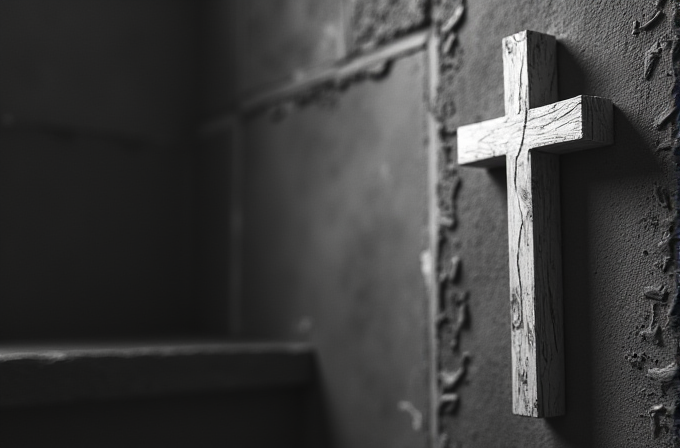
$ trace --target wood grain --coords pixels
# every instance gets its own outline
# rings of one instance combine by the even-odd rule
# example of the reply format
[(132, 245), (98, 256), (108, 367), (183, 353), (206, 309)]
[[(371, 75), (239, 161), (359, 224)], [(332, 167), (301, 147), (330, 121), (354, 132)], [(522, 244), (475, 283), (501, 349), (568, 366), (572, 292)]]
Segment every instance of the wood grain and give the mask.
[[(557, 101), (557, 76), (555, 58), (555, 39), (538, 33), (526, 31), (503, 39), (503, 56), (506, 117), (515, 119), (515, 133), (509, 134), (513, 145), (506, 147), (508, 192), (509, 266), (510, 282), (513, 412), (519, 415), (538, 417), (561, 415), (564, 411), (564, 364), (562, 334), (562, 305), (559, 203), (559, 168), (557, 156), (549, 154), (537, 154), (530, 150), (546, 145), (547, 138), (555, 143), (569, 140), (580, 135), (579, 102), (560, 105), (548, 104)], [(553, 309), (551, 322), (545, 322), (543, 308)], [(555, 219), (545, 219), (547, 214)]]
[(513, 413), (520, 415), (539, 417), (557, 416), (564, 414), (564, 367), (562, 313), (562, 296), (559, 185), (559, 161), (557, 155), (542, 153), (522, 149), (508, 158), (507, 175), (510, 184), (508, 190), (509, 267), (510, 279), (513, 397)]
[(530, 109), (548, 104), (557, 101), (556, 41), (553, 36), (526, 30), (507, 37), (502, 40), (503, 56), (504, 90), (504, 102), (506, 115), (518, 115)]
[(458, 161), (460, 165), (490, 167), (506, 164), (508, 191), (508, 223), (512, 358), (513, 412), (519, 415), (537, 417), (559, 416), (565, 414), (564, 393), (563, 305), (562, 290), (559, 154), (611, 144), (613, 107), (609, 100), (590, 96), (579, 96), (557, 103), (557, 77), (554, 38), (536, 32), (524, 31), (503, 39), (504, 84), (506, 116), (458, 128)]
[(527, 114), (512, 115), (464, 126), (458, 127), (458, 164), (467, 166), (488, 167), (501, 166), (505, 164), (505, 156), (521, 145), (524, 149), (561, 154), (612, 144), (612, 122), (613, 108), (610, 100), (591, 96), (577, 96), (577, 97), (529, 110)]

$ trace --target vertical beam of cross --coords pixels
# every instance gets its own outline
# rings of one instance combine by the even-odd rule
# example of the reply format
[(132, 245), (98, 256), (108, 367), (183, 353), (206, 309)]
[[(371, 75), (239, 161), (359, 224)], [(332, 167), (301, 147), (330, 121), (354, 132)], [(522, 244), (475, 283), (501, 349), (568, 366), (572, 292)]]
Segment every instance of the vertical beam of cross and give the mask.
[(508, 221), (512, 356), (513, 413), (520, 415), (538, 417), (558, 416), (565, 414), (564, 391), (564, 362), (562, 306), (561, 229), (559, 194), (559, 154), (606, 145), (612, 142), (612, 103), (602, 98), (583, 96), (557, 102), (556, 43), (554, 37), (530, 31), (524, 31), (506, 38), (502, 41), (506, 116), (500, 118), (458, 128), (458, 162), (462, 165), (487, 167), (506, 164), (508, 191)]
[[(562, 313), (562, 276), (560, 242), (559, 166), (558, 155), (531, 151), (520, 139), (520, 144), (507, 153), (506, 172), (508, 181), (509, 259), (512, 329), (513, 412), (520, 415), (537, 416), (560, 415), (564, 413), (564, 359)], [(557, 72), (555, 58), (556, 39), (548, 35), (524, 33), (503, 39), (503, 59), (506, 115), (521, 115), (526, 122), (529, 109), (557, 102)], [(533, 252), (533, 263), (521, 254)]]

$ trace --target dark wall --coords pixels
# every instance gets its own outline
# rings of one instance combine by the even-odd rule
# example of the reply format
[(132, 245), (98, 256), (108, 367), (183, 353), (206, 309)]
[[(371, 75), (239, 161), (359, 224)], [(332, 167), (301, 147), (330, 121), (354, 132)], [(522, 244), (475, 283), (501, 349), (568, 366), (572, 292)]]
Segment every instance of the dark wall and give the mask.
[[(206, 327), (210, 332), (233, 335), (239, 332), (240, 287), (238, 261), (229, 260), (238, 249), (230, 235), (238, 216), (229, 210), (240, 189), (233, 185), (243, 179), (243, 168), (239, 161), (240, 141), (240, 118), (236, 113), (243, 101), (283, 83), (289, 83), (313, 70), (329, 66), (346, 55), (342, 3), (334, 0), (289, 0), (273, 2), (266, 0), (208, 0), (198, 3), (200, 14), (201, 63), (200, 88), (201, 114), (205, 122), (222, 121), (226, 115), (230, 117), (220, 132), (208, 132), (201, 141), (201, 150), (196, 153), (194, 170), (195, 176), (194, 207), (196, 261), (195, 265), (196, 293), (202, 297)], [(260, 313), (265, 320), (267, 313)]]
[[(455, 415), (443, 417), (445, 432), (450, 436), (451, 446), (502, 447), (614, 447), (669, 446), (671, 418), (661, 418), (660, 437), (655, 440), (648, 412), (653, 405), (673, 405), (673, 394), (664, 394), (657, 384), (645, 376), (649, 368), (667, 366), (674, 361), (676, 339), (666, 325), (667, 304), (655, 305), (643, 296), (644, 287), (667, 286), (673, 297), (673, 267), (664, 272), (660, 265), (670, 252), (662, 237), (676, 213), (663, 207), (655, 197), (655, 186), (674, 191), (674, 164), (670, 150), (657, 150), (657, 142), (669, 141), (671, 129), (656, 130), (654, 120), (673, 102), (670, 51), (667, 47), (650, 81), (643, 78), (645, 51), (672, 33), (668, 16), (655, 28), (636, 37), (631, 34), (633, 19), (643, 22), (651, 17), (655, 2), (560, 1), (539, 2), (482, 0), (468, 3), (454, 54), (444, 58), (441, 106), (448, 129), (503, 115), (503, 87), (501, 39), (526, 28), (555, 35), (558, 42), (559, 98), (566, 99), (582, 93), (613, 99), (615, 145), (561, 156), (561, 168), (567, 416), (550, 419), (533, 419), (511, 415), (510, 314), (508, 289), (506, 179), (505, 170), (458, 169), (462, 183), (457, 199), (459, 225), (446, 244), (462, 258), (463, 267), (460, 288), (470, 292), (470, 326), (462, 335), (460, 350), (472, 355), (466, 383), (460, 389), (460, 407)], [(663, 343), (656, 345), (639, 334), (648, 327), (653, 316), (662, 328)], [(459, 357), (446, 348), (449, 340), (444, 338), (441, 351), (444, 368), (457, 368)], [(644, 358), (644, 362), (632, 363), (627, 359)], [(673, 15), (669, 4), (665, 12)], [(455, 137), (449, 142), (455, 149)]]
[(204, 110), (207, 117), (213, 117), (217, 114), (232, 112), (240, 100), (283, 82), (290, 81), (315, 68), (328, 66), (346, 55), (342, 1), (330, 0), (280, 0), (273, 2), (266, 0), (208, 0), (201, 2), (203, 47), (204, 56), (203, 89)]
[[(228, 264), (214, 247), (228, 244), (220, 228), (230, 217), (209, 212), (226, 197), (201, 193), (229, 187), (214, 179), (230, 167), (217, 139), (197, 157), (190, 136), (199, 118), (233, 110), (238, 99), (281, 81), (291, 81), (354, 52), (428, 24), (429, 1), (296, 2), (242, 2), (29, 0), (0, 2), (0, 335), (3, 339), (161, 336), (217, 328), (227, 311), (215, 306), (228, 288), (219, 271)], [(443, 57), (440, 108), (446, 145), (455, 157), (455, 130), (458, 126), (503, 115), (501, 38), (527, 28), (557, 36), (560, 99), (584, 93), (611, 98), (615, 105), (615, 145), (561, 157), (562, 194), (567, 416), (542, 420), (511, 415), (510, 336), (508, 293), (506, 182), (504, 170), (458, 169), (462, 184), (457, 199), (458, 226), (443, 244), (463, 259), (459, 288), (470, 293), (470, 320), (455, 354), (445, 333), (440, 344), (441, 367), (456, 368), (465, 350), (472, 358), (456, 412), (441, 419), (453, 446), (668, 446), (670, 419), (661, 419), (660, 439), (653, 438), (648, 411), (654, 405), (671, 405), (671, 397), (645, 376), (648, 368), (671, 364), (676, 342), (665, 326), (659, 346), (639, 335), (654, 320), (664, 326), (667, 305), (652, 306), (641, 294), (646, 287), (672, 286), (672, 274), (658, 267), (669, 251), (662, 238), (674, 213), (655, 200), (655, 186), (674, 191), (672, 154), (655, 146), (670, 139), (670, 129), (655, 130), (654, 120), (671, 103), (668, 48), (650, 80), (643, 79), (645, 51), (671, 35), (669, 18), (637, 37), (630, 34), (633, 18), (644, 22), (653, 12), (649, 2), (482, 0), (468, 3), (453, 52)], [(309, 340), (317, 346), (330, 430), (338, 446), (425, 446), (427, 423), (415, 430), (405, 402), (428, 417), (427, 307), (419, 263), (427, 242), (425, 62), (422, 53), (395, 62), (387, 77), (321, 93), (311, 105), (299, 108), (291, 101), (260, 115), (245, 117), (246, 215), (243, 324), (249, 337)], [(212, 417), (223, 415), (214, 402), (176, 403), (174, 422), (188, 409), (209, 409)], [(456, 2), (430, 3), (439, 21), (450, 15)], [(140, 418), (167, 404), (135, 404)], [(96, 409), (115, 418), (121, 408)], [(70, 418), (91, 411), (70, 407)], [(54, 410), (45, 410), (40, 417), (51, 421)], [(202, 272), (213, 282), (199, 285)]]
[(242, 392), (192, 396), (174, 396), (140, 400), (112, 401), (31, 408), (7, 408), (0, 411), (0, 443), (4, 447), (52, 448), (57, 447), (178, 447), (221, 447), (260, 448), (273, 446), (289, 448), (320, 445), (307, 445), (304, 433), (305, 421), (306, 391), (297, 389), (284, 390), (267, 389), (259, 391), (248, 390)]
[[(426, 63), (423, 52), (395, 62), (383, 78), (359, 80), (342, 89), (327, 85), (308, 96), (306, 91), (258, 111), (239, 115), (243, 128), (241, 158), (243, 217), (241, 337), (310, 341), (317, 351), (323, 400), (332, 442), (339, 447), (426, 446), (429, 416), (428, 310), (419, 256), (427, 246), (427, 160), (425, 122)], [(352, 2), (326, 1), (242, 2), (213, 1), (204, 3), (205, 68), (204, 107), (208, 116), (224, 111), (237, 112), (238, 99), (249, 98), (278, 85), (288, 84), (335, 63), (347, 55), (346, 45), (354, 39), (350, 17)], [(389, 8), (384, 5), (357, 12), (363, 26)], [(422, 17), (419, 3), (395, 11), (400, 18)], [(407, 19), (393, 29), (380, 31), (383, 38), (411, 27)], [(403, 407), (411, 406), (422, 418), (413, 417)], [(361, 34), (363, 40), (371, 33), (367, 27)]]
[(191, 290), (192, 239), (191, 234), (193, 135), (198, 113), (198, 55), (197, 9), (193, 1), (69, 1), (33, 0), (0, 3), (0, 159), (0, 334), (3, 339), (129, 337), (195, 332), (200, 320)]
[(427, 425), (422, 422), (415, 431), (409, 414), (400, 408), (399, 402), (409, 402), (427, 420), (429, 412), (428, 312), (426, 293), (420, 269), (420, 254), (427, 246), (427, 162), (424, 95), (425, 59), (421, 53), (394, 62), (390, 73), (380, 80), (362, 80), (341, 91), (330, 88), (319, 95), (322, 99), (307, 106), (286, 108), (283, 116), (262, 114), (246, 120), (244, 163), (244, 264), (243, 327), (248, 337), (311, 341), (317, 351), (333, 441), (340, 447), (406, 447), (425, 446)]

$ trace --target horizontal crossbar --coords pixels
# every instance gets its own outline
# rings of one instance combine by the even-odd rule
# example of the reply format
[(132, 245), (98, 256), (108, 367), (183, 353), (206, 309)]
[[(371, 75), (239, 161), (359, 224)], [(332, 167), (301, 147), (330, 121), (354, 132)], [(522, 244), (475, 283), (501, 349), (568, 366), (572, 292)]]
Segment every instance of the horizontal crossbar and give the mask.
[(581, 95), (570, 99), (531, 109), (525, 114), (512, 115), (464, 126), (458, 127), (458, 165), (482, 167), (501, 166), (505, 164), (505, 155), (517, 151), (521, 148), (559, 154), (597, 147), (612, 143), (612, 134), (613, 107), (610, 100), (598, 97)]

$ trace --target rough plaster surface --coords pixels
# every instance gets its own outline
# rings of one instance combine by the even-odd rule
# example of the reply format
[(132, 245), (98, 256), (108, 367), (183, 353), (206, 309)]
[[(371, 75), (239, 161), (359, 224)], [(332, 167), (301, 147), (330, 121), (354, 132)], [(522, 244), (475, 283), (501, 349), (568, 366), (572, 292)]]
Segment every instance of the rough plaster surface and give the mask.
[(429, 4), (427, 0), (346, 0), (350, 11), (348, 15), (351, 21), (350, 32), (353, 50), (358, 50), (362, 48), (371, 47), (390, 40), (397, 36), (402, 35), (417, 28), (421, 28), (428, 23)]
[[(425, 140), (425, 64), (422, 52), (394, 62), (391, 72), (380, 81), (369, 79), (353, 84), (334, 99), (290, 110), (287, 116), (261, 114), (247, 120), (245, 138), (244, 326), (251, 337), (310, 340), (317, 350), (319, 368), (332, 442), (339, 447), (426, 447), (428, 402), (428, 357), (427, 306), (420, 268), (420, 253), (427, 245), (427, 156)], [(425, 419), (414, 429), (414, 408)]]
[[(456, 174), (462, 182), (456, 202), (458, 226), (445, 236), (442, 252), (460, 255), (463, 267), (456, 288), (470, 292), (470, 323), (461, 338), (459, 352), (451, 351), (446, 329), (441, 333), (440, 358), (444, 370), (458, 367), (462, 350), (471, 353), (466, 382), (459, 389), (460, 401), (457, 411), (442, 417), (442, 429), (449, 439), (449, 446), (501, 447), (620, 447), (671, 446), (671, 417), (660, 418), (660, 434), (655, 440), (648, 411), (658, 404), (673, 405), (674, 396), (645, 376), (648, 368), (667, 366), (674, 361), (676, 339), (668, 328), (662, 328), (662, 346), (639, 334), (649, 326), (653, 302), (644, 297), (645, 288), (665, 286), (674, 294), (673, 267), (664, 272), (659, 264), (669, 253), (664, 234), (676, 215), (655, 198), (656, 185), (675, 194), (675, 165), (669, 150), (656, 151), (657, 143), (669, 140), (671, 129), (657, 130), (653, 123), (672, 101), (671, 51), (664, 49), (658, 65), (648, 81), (644, 75), (645, 52), (658, 41), (671, 37), (669, 18), (636, 37), (631, 34), (633, 18), (645, 22), (654, 12), (654, 2), (558, 1), (541, 2), (488, 0), (469, 2), (455, 52), (442, 59), (442, 89), (438, 106), (444, 126), (446, 149), (455, 158), (455, 138), (448, 137), (458, 126), (503, 115), (501, 38), (526, 28), (555, 35), (558, 41), (559, 99), (582, 94), (610, 97), (615, 105), (615, 144), (609, 147), (561, 157), (567, 416), (541, 420), (511, 415), (510, 336), (510, 314), (508, 293), (506, 181), (504, 170), (457, 169), (443, 177), (446, 183)], [(664, 327), (668, 305), (662, 302), (656, 306), (656, 318)], [(666, 6), (667, 15), (672, 15), (671, 5)]]

